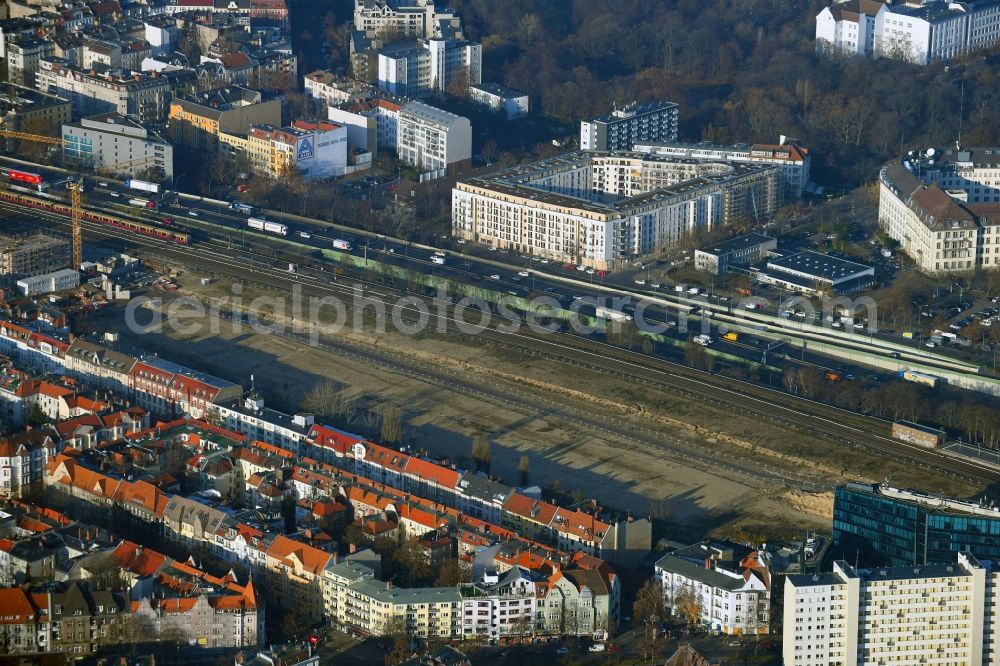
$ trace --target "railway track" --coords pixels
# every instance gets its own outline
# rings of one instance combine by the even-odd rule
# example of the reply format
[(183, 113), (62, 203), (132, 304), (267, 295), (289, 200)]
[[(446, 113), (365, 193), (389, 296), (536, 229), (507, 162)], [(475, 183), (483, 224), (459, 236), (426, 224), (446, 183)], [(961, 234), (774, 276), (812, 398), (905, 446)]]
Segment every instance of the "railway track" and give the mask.
[[(878, 433), (889, 429), (889, 422), (747, 382), (694, 369), (682, 364), (626, 350), (584, 337), (563, 333), (542, 336), (526, 333), (505, 333), (490, 329), (477, 334), (505, 346), (559, 360), (572, 365), (626, 378), (638, 383), (677, 392), (745, 414), (752, 418), (764, 418), (787, 425), (805, 434), (815, 433), (853, 447), (863, 448), (934, 471), (948, 473), (982, 485), (1000, 482), (1000, 471), (966, 459), (892, 439)], [(351, 299), (357, 292), (353, 286), (330, 281), (330, 274), (305, 269), (294, 275), (271, 267), (267, 255), (251, 252), (209, 248), (199, 244), (181, 249), (153, 238), (139, 237), (85, 222), (89, 234), (143, 246), (154, 251), (159, 258), (171, 258), (181, 264), (202, 266), (218, 274), (261, 285), (280, 288), (300, 284), (305, 296), (337, 295)], [(361, 284), (369, 298), (381, 298), (402, 291), (353, 279), (354, 284)], [(439, 315), (430, 307), (431, 320), (443, 318), (448, 326), (459, 321), (451, 314)], [(40, 215), (59, 224), (68, 224), (64, 219), (54, 215)], [(417, 308), (402, 308), (412, 316), (418, 314)], [(22, 212), (16, 207), (0, 204), (0, 208)]]

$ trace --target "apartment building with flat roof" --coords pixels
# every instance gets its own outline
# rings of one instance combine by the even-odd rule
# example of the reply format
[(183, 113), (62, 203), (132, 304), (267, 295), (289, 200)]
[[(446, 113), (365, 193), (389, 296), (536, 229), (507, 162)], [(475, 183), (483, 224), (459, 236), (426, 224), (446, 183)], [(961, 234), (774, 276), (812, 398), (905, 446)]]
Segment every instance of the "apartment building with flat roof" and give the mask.
[(843, 560), (834, 562), (830, 573), (789, 575), (784, 585), (783, 660), (784, 666), (828, 666), (832, 664), (890, 664), (895, 665), (944, 664), (983, 665), (996, 663), (998, 619), (996, 608), (1000, 575), (989, 562), (981, 562), (969, 553), (959, 553), (950, 562), (923, 566), (873, 569), (856, 569)]
[(691, 232), (718, 228), (739, 219), (768, 220), (783, 202), (784, 185), (780, 168), (770, 165), (746, 163), (727, 164), (709, 160), (678, 159), (630, 152), (610, 153), (581, 151), (511, 168), (486, 176), (459, 181), (452, 190), (453, 233), (459, 237), (554, 260), (608, 270), (660, 252)]
[(675, 103), (663, 101), (654, 101), (641, 105), (632, 104), (589, 120), (581, 121), (580, 128), (580, 148), (584, 150), (607, 151), (633, 150), (637, 142), (677, 142), (678, 134), (679, 106)]

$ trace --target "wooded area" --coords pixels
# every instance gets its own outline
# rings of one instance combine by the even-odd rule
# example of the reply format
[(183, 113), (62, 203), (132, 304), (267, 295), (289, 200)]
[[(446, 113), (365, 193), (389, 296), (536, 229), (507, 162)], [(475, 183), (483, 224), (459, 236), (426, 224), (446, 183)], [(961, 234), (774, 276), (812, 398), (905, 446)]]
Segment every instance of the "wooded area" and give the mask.
[(680, 103), (682, 139), (723, 142), (776, 142), (781, 133), (798, 138), (815, 151), (814, 174), (823, 182), (855, 182), (874, 179), (879, 165), (905, 147), (953, 144), (958, 137), (962, 110), (962, 143), (970, 145), (996, 144), (1000, 138), (1000, 88), (997, 84), (996, 52), (974, 54), (965, 61), (922, 67), (893, 61), (821, 58), (815, 54), (814, 19), (826, 0), (504, 0), (456, 0), (451, 3), (463, 18), (469, 38), (483, 42), (483, 81), (496, 81), (531, 94), (534, 108), (559, 120), (580, 120), (631, 101), (666, 99)]

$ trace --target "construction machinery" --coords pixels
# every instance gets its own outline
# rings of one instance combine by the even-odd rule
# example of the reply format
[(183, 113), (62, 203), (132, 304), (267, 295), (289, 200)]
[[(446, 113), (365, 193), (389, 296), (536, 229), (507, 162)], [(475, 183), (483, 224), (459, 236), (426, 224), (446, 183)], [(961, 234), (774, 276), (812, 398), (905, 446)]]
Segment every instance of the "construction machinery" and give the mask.
[[(82, 178), (67, 185), (70, 192), (71, 210), (71, 227), (73, 262), (73, 268), (78, 271), (83, 262), (82, 217), (82, 195), (83, 187)], [(64, 140), (60, 137), (55, 137), (5, 129), (0, 126), (0, 136), (4, 137), (34, 142), (63, 146)]]

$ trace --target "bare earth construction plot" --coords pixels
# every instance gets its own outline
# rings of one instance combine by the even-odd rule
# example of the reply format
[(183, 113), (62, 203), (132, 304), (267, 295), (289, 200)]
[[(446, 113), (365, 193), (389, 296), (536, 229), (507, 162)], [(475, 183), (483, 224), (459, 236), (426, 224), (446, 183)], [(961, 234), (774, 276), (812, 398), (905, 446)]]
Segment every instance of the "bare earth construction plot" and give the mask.
[[(303, 341), (253, 332), (248, 326), (237, 334), (223, 321), (219, 335), (134, 334), (122, 326), (121, 309), (106, 309), (93, 321), (95, 330), (119, 329), (125, 344), (158, 353), (247, 385), (252, 373), (272, 407), (295, 411), (304, 395), (317, 383), (331, 379), (362, 406), (395, 403), (404, 414), (406, 442), (437, 456), (468, 457), (472, 436), (485, 435), (493, 444), (493, 471), (516, 484), (518, 459), (525, 454), (530, 458), (530, 482), (545, 486), (555, 483), (570, 495), (577, 491), (640, 515), (650, 513), (695, 536), (712, 527), (721, 532), (767, 524), (785, 524), (789, 534), (807, 529), (828, 529), (833, 498), (827, 490), (836, 483), (859, 478), (880, 480), (889, 472), (900, 485), (946, 488), (959, 495), (977, 490), (969, 484), (900, 466), (881, 457), (827, 442), (815, 433), (803, 433), (727, 411), (681, 395), (551, 361), (436, 336), (406, 337), (391, 332), (377, 337), (343, 335), (316, 349)], [(193, 277), (181, 280), (181, 294), (217, 299), (231, 293), (225, 279), (204, 287)], [(242, 295), (244, 304), (260, 293), (246, 287)]]

